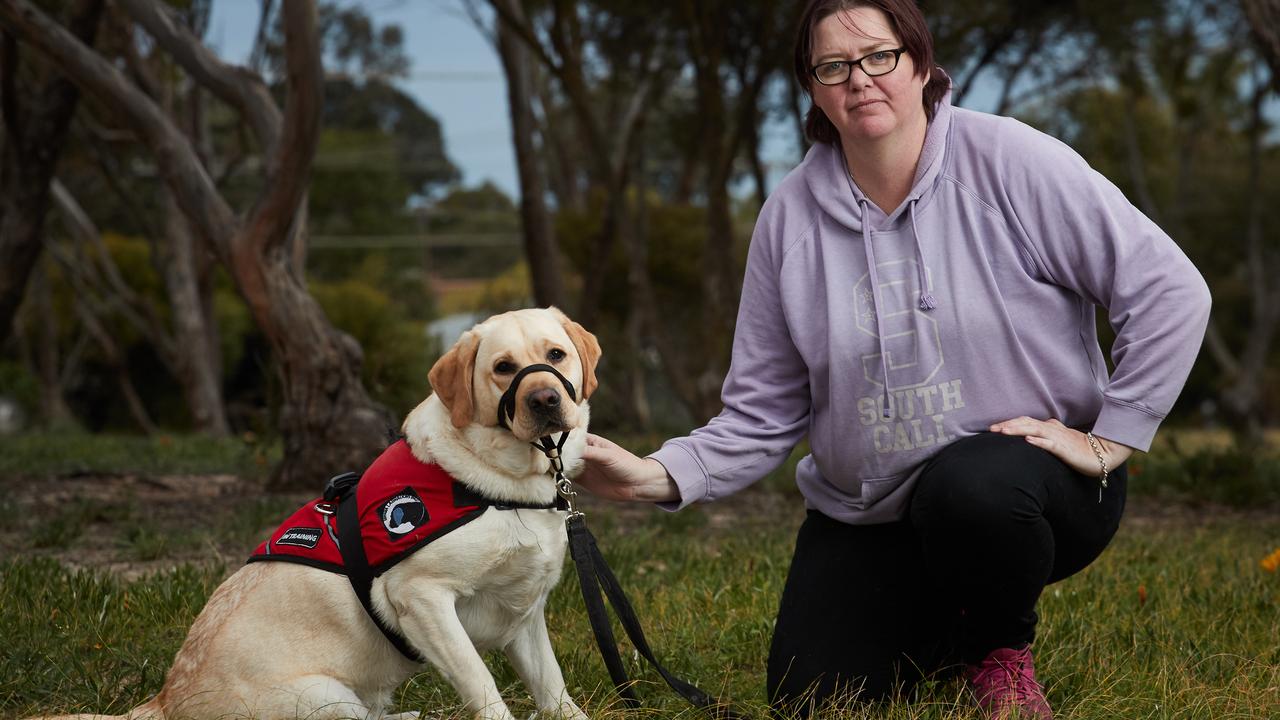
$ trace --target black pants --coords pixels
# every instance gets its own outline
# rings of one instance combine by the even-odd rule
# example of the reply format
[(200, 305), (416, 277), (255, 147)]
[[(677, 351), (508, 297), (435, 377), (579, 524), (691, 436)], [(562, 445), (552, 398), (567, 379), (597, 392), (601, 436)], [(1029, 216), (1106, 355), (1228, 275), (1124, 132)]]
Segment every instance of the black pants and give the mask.
[(767, 689), (773, 706), (805, 715), (827, 698), (859, 689), (859, 700), (873, 700), (908, 691), (922, 676), (980, 660), (994, 648), (1026, 646), (1035, 638), (1036, 603), (1045, 586), (1078, 572), (1098, 557), (1116, 532), (1125, 502), (1126, 469), (1114, 471), (1099, 503), (1097, 477), (1078, 474), (1050, 454), (1017, 437), (986, 433), (956, 441), (940, 452), (921, 474), (906, 520), (866, 527), (844, 524), (811, 510), (801, 528), (779, 609), (767, 669)]

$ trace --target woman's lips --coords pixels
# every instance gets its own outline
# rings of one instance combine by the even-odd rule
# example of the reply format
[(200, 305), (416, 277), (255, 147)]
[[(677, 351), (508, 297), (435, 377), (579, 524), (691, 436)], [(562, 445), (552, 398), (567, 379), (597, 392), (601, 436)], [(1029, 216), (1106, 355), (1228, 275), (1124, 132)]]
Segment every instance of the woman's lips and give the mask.
[(850, 111), (854, 111), (863, 110), (867, 108), (883, 102), (883, 100), (870, 100), (857, 103), (849, 108)]

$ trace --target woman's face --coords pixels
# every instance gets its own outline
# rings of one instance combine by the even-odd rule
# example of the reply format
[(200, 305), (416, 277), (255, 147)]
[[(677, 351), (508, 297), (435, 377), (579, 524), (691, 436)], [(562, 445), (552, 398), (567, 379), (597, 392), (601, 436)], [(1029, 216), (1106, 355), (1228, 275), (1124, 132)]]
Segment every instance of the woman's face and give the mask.
[[(922, 94), (927, 78), (916, 77), (915, 59), (905, 52), (892, 72), (869, 78), (861, 68), (854, 67), (848, 80), (838, 85), (823, 85), (811, 76), (810, 85), (814, 102), (833, 124), (845, 145), (891, 138), (895, 132), (924, 121)], [(901, 48), (901, 42), (891, 27), (887, 16), (878, 8), (863, 6), (829, 15), (815, 26), (810, 67), (835, 60), (855, 60), (880, 50)]]

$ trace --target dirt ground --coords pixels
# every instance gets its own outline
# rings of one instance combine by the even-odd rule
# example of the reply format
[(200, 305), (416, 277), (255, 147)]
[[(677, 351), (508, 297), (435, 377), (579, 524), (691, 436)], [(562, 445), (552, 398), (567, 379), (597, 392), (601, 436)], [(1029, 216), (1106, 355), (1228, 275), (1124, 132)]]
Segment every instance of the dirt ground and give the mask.
[[(129, 578), (184, 563), (218, 563), (236, 568), (287, 514), (318, 495), (318, 491), (267, 495), (254, 484), (232, 475), (164, 476), (117, 475), (81, 475), (49, 478), (0, 478), (0, 558), (28, 555), (52, 557), (72, 567), (104, 569)], [(779, 493), (753, 489), (688, 511), (703, 514), (699, 521), (711, 532), (727, 532), (767, 523), (797, 526), (803, 517), (803, 502), (797, 493)], [(1193, 526), (1231, 517), (1248, 519), (1254, 512), (1210, 507), (1165, 506), (1131, 498), (1124, 525), (1131, 528), (1155, 525)], [(648, 506), (623, 506), (586, 497), (578, 504), (589, 516), (608, 515), (608, 533), (622, 533), (651, 519), (655, 510)]]

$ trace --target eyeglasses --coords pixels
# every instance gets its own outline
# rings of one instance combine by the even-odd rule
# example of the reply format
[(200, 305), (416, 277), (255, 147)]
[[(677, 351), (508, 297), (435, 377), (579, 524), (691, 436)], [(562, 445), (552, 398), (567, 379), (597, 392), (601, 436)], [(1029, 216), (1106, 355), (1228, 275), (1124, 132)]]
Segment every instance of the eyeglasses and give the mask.
[(847, 81), (851, 75), (853, 67), (860, 67), (868, 77), (877, 77), (893, 71), (897, 66), (901, 55), (906, 51), (905, 47), (888, 50), (880, 50), (855, 60), (835, 60), (826, 62), (813, 67), (810, 72), (821, 85), (838, 85)]

